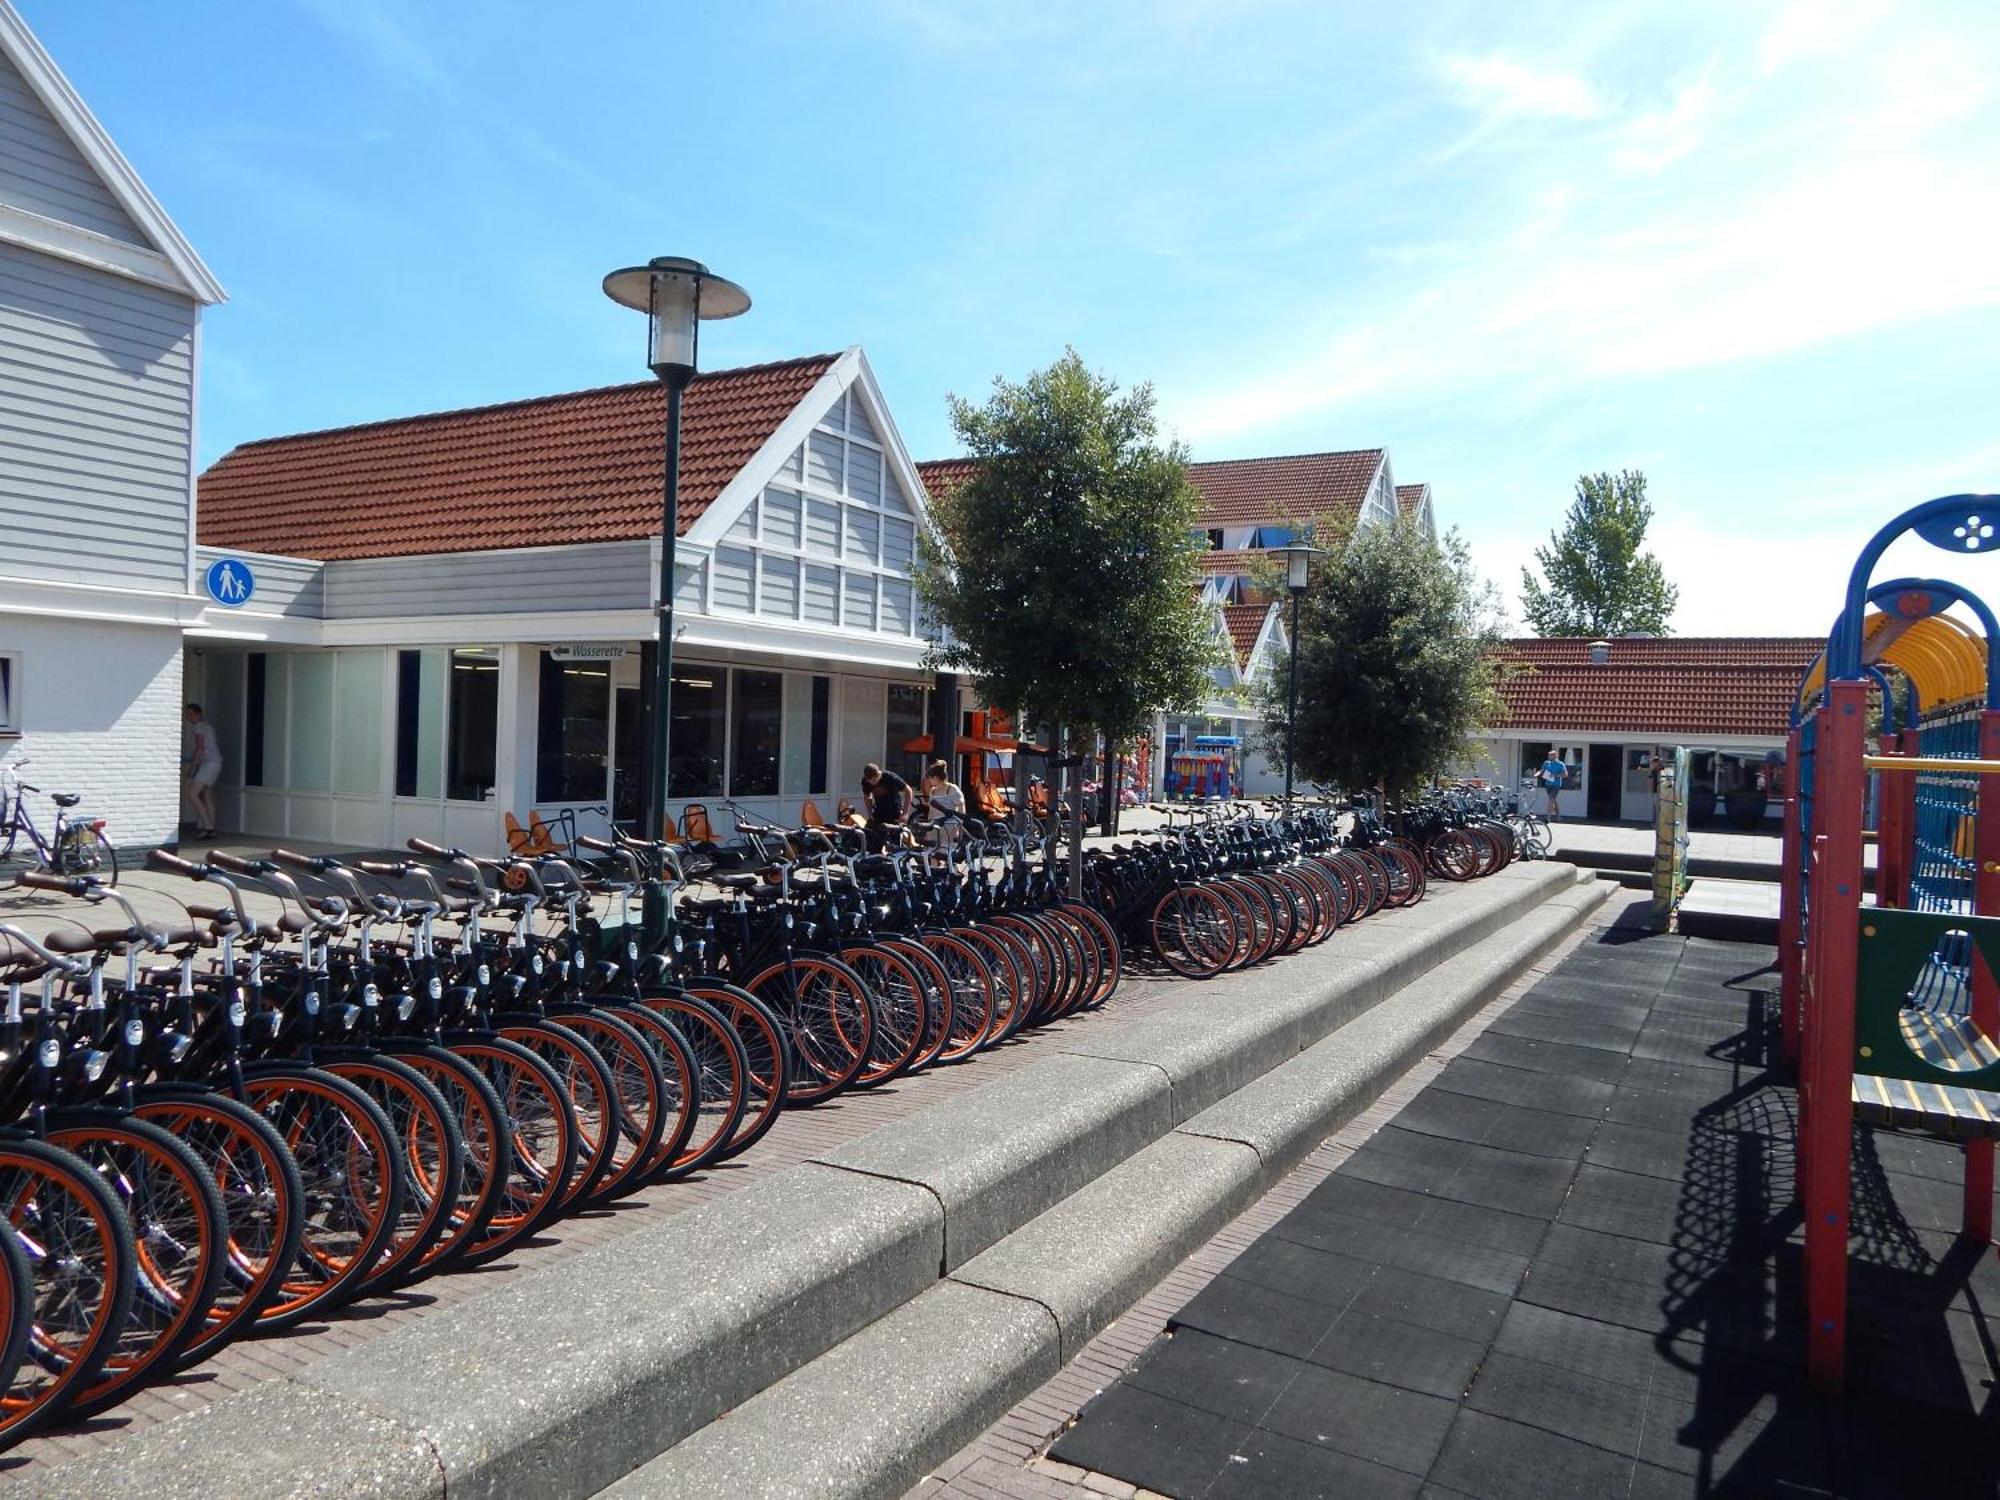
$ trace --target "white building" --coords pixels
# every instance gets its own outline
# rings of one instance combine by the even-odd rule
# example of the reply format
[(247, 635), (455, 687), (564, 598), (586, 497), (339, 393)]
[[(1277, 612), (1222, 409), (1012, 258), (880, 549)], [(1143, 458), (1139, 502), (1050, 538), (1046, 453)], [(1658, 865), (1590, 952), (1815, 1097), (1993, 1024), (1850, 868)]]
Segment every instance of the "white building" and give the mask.
[[(224, 300), (222, 289), (10, 5), (0, 0), (0, 759), (34, 762), (23, 777), (46, 790), (77, 791), (120, 847), (153, 845), (174, 839), (178, 819), (182, 629), (201, 615), (193, 548), (192, 489), (201, 308)], [(30, 811), (46, 830), (52, 810), (30, 798)]]
[[(189, 686), (209, 707), (226, 752), (217, 805), (224, 826), (255, 836), (383, 847), (415, 835), (485, 850), (501, 846), (505, 817), (573, 815), (582, 833), (637, 815), (658, 582), (664, 390), (652, 381), (241, 444), (201, 477), (200, 566), (233, 565), (254, 581), (247, 600), (213, 608), (189, 640)], [(670, 803), (675, 816), (697, 803), (726, 831), (725, 801), (791, 823), (809, 798), (828, 816), (870, 760), (915, 773), (918, 760), (900, 747), (928, 731), (931, 689), (911, 575), (926, 495), (861, 350), (699, 375), (686, 391), (677, 549)]]

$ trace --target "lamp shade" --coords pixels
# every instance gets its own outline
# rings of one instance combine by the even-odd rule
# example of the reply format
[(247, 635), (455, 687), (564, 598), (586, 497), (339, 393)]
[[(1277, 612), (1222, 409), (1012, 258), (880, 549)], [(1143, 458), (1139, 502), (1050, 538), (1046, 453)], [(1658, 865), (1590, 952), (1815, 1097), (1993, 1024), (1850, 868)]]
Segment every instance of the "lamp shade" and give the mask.
[(1325, 550), (1315, 547), (1304, 541), (1296, 541), (1281, 547), (1270, 549), (1273, 555), (1284, 558), (1287, 570), (1287, 586), (1291, 591), (1300, 592), (1307, 587), (1312, 559), (1326, 554)]
[(692, 375), (697, 367), (699, 322), (737, 316), (749, 309), (750, 297), (740, 286), (708, 271), (700, 262), (680, 257), (656, 257), (645, 266), (623, 268), (606, 276), (603, 285), (606, 294), (617, 303), (647, 313), (649, 320), (648, 364), (659, 377)]

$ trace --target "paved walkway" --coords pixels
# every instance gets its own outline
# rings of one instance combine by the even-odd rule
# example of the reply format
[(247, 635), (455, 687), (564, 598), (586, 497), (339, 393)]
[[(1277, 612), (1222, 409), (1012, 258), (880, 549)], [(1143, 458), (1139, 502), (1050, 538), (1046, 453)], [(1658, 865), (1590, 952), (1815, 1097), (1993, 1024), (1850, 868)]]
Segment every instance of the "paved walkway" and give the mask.
[[(1065, 1430), (1081, 1394), (1042, 1392), (919, 1493), (991, 1497), (1153, 1492), (1175, 1495), (1993, 1495), (2000, 1478), (1995, 1342), (2000, 1266), (1991, 1251), (1956, 1243), (1958, 1154), (1937, 1142), (1885, 1133), (1865, 1136), (1858, 1163), (1853, 1396), (1836, 1406), (1808, 1395), (1800, 1380), (1797, 1224), (1790, 1204), (1794, 1097), (1768, 1073), (1775, 1018), (1763, 948), (1622, 933), (1583, 948), (1511, 1006), (1382, 1128), (1329, 1173), (1320, 1152), (1317, 1185), (1290, 1181), (1266, 1202), (1267, 1232), (1239, 1235), (1219, 1274), (1169, 1277), (1170, 1335), (1144, 1346), (1145, 1306), (1126, 1320), (1120, 1379)], [(1036, 1430), (1059, 1436), (1047, 1458), (999, 1456)]]

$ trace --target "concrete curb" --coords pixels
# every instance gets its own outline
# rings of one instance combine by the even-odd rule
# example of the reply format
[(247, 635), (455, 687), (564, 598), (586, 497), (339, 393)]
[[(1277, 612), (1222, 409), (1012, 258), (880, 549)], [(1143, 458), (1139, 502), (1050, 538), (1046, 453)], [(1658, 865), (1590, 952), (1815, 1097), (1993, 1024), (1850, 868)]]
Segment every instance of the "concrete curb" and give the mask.
[[(1466, 953), (1132, 1156), (959, 1268), (919, 1304), (956, 1284), (1004, 1296), (1054, 1320), (1064, 1364), (1173, 1266), (1202, 1244), (1408, 1067), (1581, 925), (1609, 897), (1609, 885), (1593, 881), (1557, 895), (1498, 941)], [(885, 1451), (880, 1442), (882, 1392), (896, 1388), (912, 1355), (899, 1332), (877, 1339), (872, 1327), (644, 1466), (609, 1492), (619, 1500), (675, 1500), (721, 1494), (767, 1497), (896, 1496), (1021, 1399), (1021, 1362), (986, 1348), (976, 1326), (946, 1334), (944, 1346), (919, 1355), (928, 1387), (949, 1391), (930, 1423), (899, 1421), (897, 1446)]]
[[(240, 1492), (241, 1454), (273, 1456), (257, 1466), (260, 1493), (492, 1496), (593, 1494), (763, 1393), (774, 1398), (821, 1356), (934, 1288), (943, 1277), (1072, 1197), (1143, 1220), (1167, 1248), (1126, 1247), (1077, 1270), (1078, 1282), (1044, 1304), (1057, 1350), (1073, 1348), (1193, 1243), (1228, 1202), (1241, 1202), (1274, 1172), (1267, 1150), (1207, 1128), (1171, 1142), (1170, 1131), (1256, 1083), (1438, 966), (1551, 901), (1573, 898), (1580, 876), (1562, 864), (1517, 865), (1480, 883), (1441, 887), (1418, 909), (1387, 912), (1284, 964), (1282, 987), (1271, 970), (1201, 984), (1145, 1020), (1071, 1030), (1053, 1054), (799, 1167), (453, 1306), (313, 1366), (285, 1384), (349, 1417), (340, 1444), (272, 1436), (283, 1397), (245, 1391), (204, 1411), (200, 1441), (186, 1439), (194, 1421), (166, 1423), (103, 1455), (22, 1477), (11, 1486), (23, 1495), (220, 1495)], [(1030, 1241), (986, 1264), (987, 1297), (1028, 1284)], [(1208, 1161), (1175, 1199), (1149, 1159), (1097, 1187), (1118, 1166), (1157, 1149), (1162, 1160)], [(954, 1387), (967, 1412), (983, 1411), (1000, 1386)], [(846, 1387), (863, 1398), (896, 1385), (887, 1377)], [(956, 1431), (949, 1413), (931, 1412), (937, 1432)], [(892, 1326), (881, 1347), (905, 1350)]]

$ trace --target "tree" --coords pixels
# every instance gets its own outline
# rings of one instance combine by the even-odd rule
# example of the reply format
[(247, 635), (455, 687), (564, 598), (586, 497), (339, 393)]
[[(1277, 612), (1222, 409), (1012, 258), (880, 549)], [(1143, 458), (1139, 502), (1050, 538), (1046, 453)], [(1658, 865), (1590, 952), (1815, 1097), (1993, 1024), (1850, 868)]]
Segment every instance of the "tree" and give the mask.
[(1547, 580), (1545, 584), (1523, 568), (1523, 609), (1530, 625), (1539, 635), (1607, 637), (1639, 633), (1667, 634), (1678, 591), (1666, 578), (1656, 557), (1640, 551), (1652, 514), (1643, 473), (1628, 469), (1614, 476), (1604, 472), (1582, 475), (1562, 529), (1551, 533), (1550, 546), (1536, 549), (1535, 558)]
[(1158, 442), (1152, 388), (1144, 384), (1128, 392), (1089, 370), (1074, 350), (1017, 385), (1000, 378), (983, 406), (951, 397), (956, 435), (977, 464), (969, 478), (932, 503), (936, 534), (923, 540), (916, 575), (918, 592), (941, 636), (930, 653), (934, 666), (968, 672), (984, 701), (1018, 711), (1039, 726), (1061, 726), (1071, 746), (1087, 748), (1097, 733), (1112, 742), (1136, 736), (1156, 711), (1198, 708), (1215, 650), (1207, 617), (1197, 606), (1200, 496), (1186, 476), (1184, 449)]
[[(1462, 760), (1473, 732), (1494, 719), (1499, 705), (1489, 652), (1500, 640), (1497, 594), (1473, 570), (1467, 545), (1455, 529), (1436, 542), (1410, 521), (1362, 528), (1345, 547), (1337, 535), (1301, 602), (1299, 637), (1299, 714), (1296, 763), (1301, 778), (1355, 790), (1379, 785), (1393, 797), (1405, 794)], [(1285, 755), (1289, 662), (1264, 675), (1258, 687), (1266, 752), (1279, 764)]]

